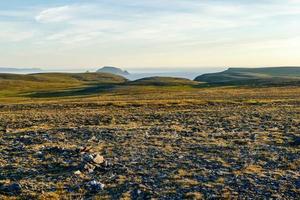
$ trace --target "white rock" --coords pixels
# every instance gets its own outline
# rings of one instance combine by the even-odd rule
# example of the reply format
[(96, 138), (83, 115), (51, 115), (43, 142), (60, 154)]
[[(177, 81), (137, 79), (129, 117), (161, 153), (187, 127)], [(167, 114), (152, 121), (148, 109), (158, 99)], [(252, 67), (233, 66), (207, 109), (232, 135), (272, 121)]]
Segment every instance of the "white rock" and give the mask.
[(80, 175), (82, 174), (81, 171), (78, 170), (74, 172), (74, 174), (79, 176)]
[(98, 154), (96, 154), (93, 159), (93, 162), (97, 164), (101, 164), (104, 163), (105, 160), (104, 157)]

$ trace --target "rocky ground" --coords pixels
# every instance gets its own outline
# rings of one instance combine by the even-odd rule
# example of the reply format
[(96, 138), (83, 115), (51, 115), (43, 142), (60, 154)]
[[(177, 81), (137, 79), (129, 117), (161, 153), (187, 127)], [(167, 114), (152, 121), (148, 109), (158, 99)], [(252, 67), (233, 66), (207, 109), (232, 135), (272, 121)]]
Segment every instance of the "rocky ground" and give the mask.
[(220, 199), (299, 199), (300, 193), (300, 100), (294, 93), (292, 100), (275, 101), (215, 101), (204, 102), (190, 101), (183, 103), (151, 103), (103, 104), (95, 101), (76, 103), (5, 104), (0, 107), (0, 199), (16, 197), (27, 199), (133, 199)]

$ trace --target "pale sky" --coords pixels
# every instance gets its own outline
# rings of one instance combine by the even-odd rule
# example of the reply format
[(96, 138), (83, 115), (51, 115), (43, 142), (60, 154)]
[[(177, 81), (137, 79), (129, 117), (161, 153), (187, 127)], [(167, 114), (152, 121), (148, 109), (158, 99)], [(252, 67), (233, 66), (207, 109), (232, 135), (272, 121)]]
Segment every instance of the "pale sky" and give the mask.
[(119, 66), (124, 68), (151, 67), (155, 68), (196, 67), (243, 66), (247, 67), (268, 66), (285, 66), (300, 65), (300, 0), (141, 0), (0, 0), (0, 66), (11, 67), (23, 67), (58, 68), (64, 66), (76, 69), (106, 65)]

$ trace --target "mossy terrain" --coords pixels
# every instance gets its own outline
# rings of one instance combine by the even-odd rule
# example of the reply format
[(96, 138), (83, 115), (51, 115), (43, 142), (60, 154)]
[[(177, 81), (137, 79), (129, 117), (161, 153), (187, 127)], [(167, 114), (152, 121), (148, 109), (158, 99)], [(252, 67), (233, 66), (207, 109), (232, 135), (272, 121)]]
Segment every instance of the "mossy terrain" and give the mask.
[(37, 93), (44, 93), (57, 91), (61, 91), (84, 90), (84, 88), (96, 87), (98, 85), (109, 85), (120, 84), (126, 82), (127, 80), (121, 76), (111, 74), (103, 73), (43, 73), (39, 74), (20, 75), (16, 74), (0, 74), (0, 97), (24, 97), (33, 95)]
[(134, 81), (130, 81), (121, 76), (105, 73), (43, 73), (39, 74), (20, 75), (14, 74), (0, 74), (0, 101), (5, 102), (3, 101), (15, 102), (40, 98), (38, 99), (45, 98), (43, 99), (52, 98), (71, 98), (78, 97), (97, 96), (101, 94), (109, 93), (132, 92), (145, 92), (158, 87), (161, 90), (169, 90), (180, 89), (190, 90), (199, 85), (200, 83), (183, 78), (163, 77), (150, 77)]
[(192, 81), (188, 79), (183, 78), (165, 77), (147, 77), (149, 78), (144, 78), (128, 83), (131, 85), (143, 85), (150, 86), (148, 85), (157, 86), (179, 86), (188, 85), (186, 86), (198, 85), (199, 83), (195, 81)]
[[(158, 86), (118, 85), (114, 88), (88, 95), (33, 97), (7, 97), (1, 99), (0, 114), (0, 199), (179, 199), (297, 199), (300, 194), (300, 87), (219, 87), (201, 88), (190, 86)], [(92, 161), (94, 154), (99, 159)], [(103, 163), (101, 155), (105, 159)]]

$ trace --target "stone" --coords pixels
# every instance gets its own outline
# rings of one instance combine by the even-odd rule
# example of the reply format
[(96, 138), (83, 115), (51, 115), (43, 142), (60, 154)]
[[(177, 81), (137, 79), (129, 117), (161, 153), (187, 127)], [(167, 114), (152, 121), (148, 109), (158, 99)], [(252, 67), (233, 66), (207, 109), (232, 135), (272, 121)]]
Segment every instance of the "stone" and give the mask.
[(96, 154), (93, 159), (93, 162), (97, 164), (101, 164), (104, 163), (105, 159), (104, 161), (104, 157), (98, 154)]
[(93, 161), (94, 157), (90, 154), (84, 154), (83, 159), (83, 161), (88, 162), (89, 162)]
[(81, 147), (80, 146), (79, 151), (83, 153), (86, 152), (90, 152), (92, 148), (93, 147)]
[(84, 167), (84, 169), (88, 171), (88, 173), (93, 173), (96, 167), (94, 165), (90, 164), (86, 164)]
[(82, 174), (80, 170), (78, 170), (74, 172), (74, 174), (79, 176), (80, 175)]
[(88, 190), (93, 193), (96, 193), (104, 189), (105, 185), (102, 183), (98, 181), (94, 180), (91, 181), (86, 184), (87, 188), (87, 190)]

